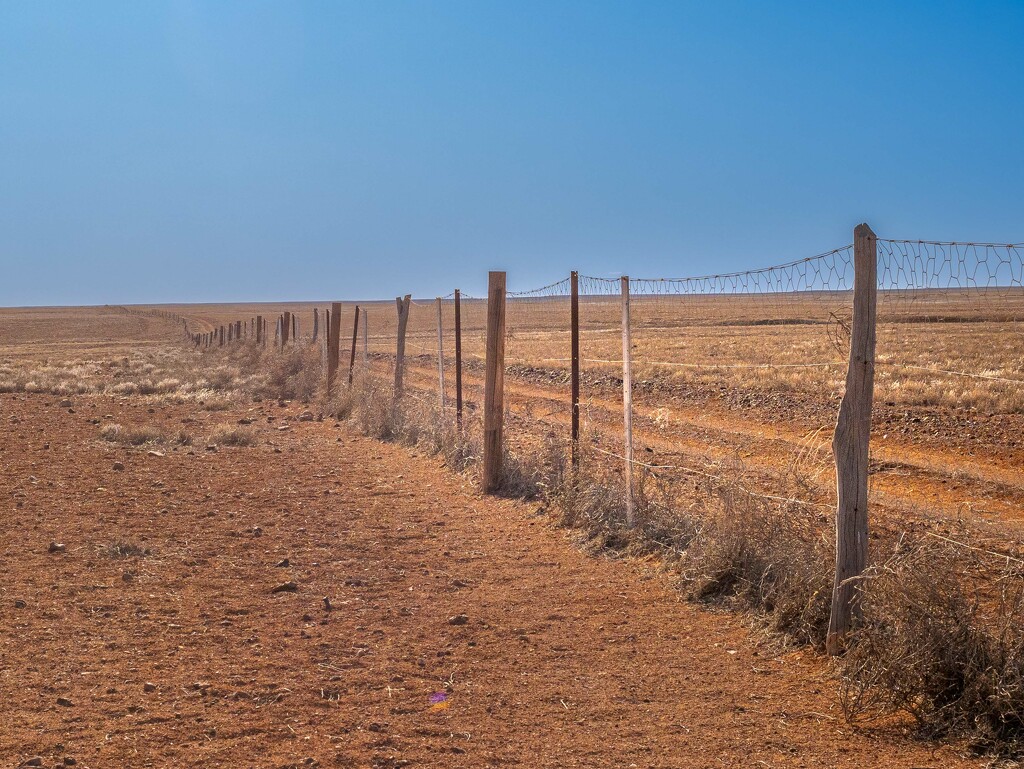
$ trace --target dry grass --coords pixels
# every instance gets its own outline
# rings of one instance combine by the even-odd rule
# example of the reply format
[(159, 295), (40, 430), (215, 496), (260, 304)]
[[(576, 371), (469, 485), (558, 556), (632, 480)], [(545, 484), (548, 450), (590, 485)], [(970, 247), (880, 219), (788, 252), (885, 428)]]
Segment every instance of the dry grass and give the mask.
[(912, 715), (927, 736), (966, 738), (979, 751), (1015, 755), (1024, 754), (1024, 586), (1020, 563), (990, 557), (934, 539), (904, 540), (890, 549), (891, 556), (871, 568), (863, 585), (864, 621), (842, 663), (843, 680), (842, 701), (850, 720), (864, 721), (894, 713)]
[(169, 432), (152, 425), (145, 425), (126, 428), (119, 424), (107, 424), (100, 429), (99, 434), (100, 438), (105, 441), (127, 446), (141, 446), (149, 444), (166, 444), (191, 445), (192, 437), (184, 431)]
[(248, 447), (255, 446), (258, 442), (257, 432), (252, 428), (240, 425), (224, 424), (215, 427), (208, 438), (208, 443), (220, 446)]

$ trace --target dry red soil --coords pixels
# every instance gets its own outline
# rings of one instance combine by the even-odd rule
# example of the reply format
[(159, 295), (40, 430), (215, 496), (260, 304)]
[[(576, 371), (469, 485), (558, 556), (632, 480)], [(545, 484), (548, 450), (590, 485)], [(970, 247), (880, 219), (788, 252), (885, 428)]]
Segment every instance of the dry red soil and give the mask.
[[(70, 407), (47, 395), (1, 395), (0, 400), (0, 566), (0, 764), (13, 766), (37, 756), (46, 767), (72, 760), (82, 767), (495, 766), (562, 767), (947, 767), (971, 764), (948, 747), (914, 741), (897, 725), (865, 734), (844, 723), (826, 661), (811, 652), (780, 652), (736, 615), (686, 603), (668, 575), (643, 562), (588, 557), (531, 505), (483, 496), (432, 458), (356, 435), (331, 421), (298, 422), (301, 406), (260, 403), (225, 413), (111, 397), (77, 397)], [(194, 446), (125, 447), (99, 440), (100, 425), (111, 422), (191, 433)], [(257, 445), (207, 451), (205, 438), (216, 424), (255, 419)], [(138, 547), (137, 554), (119, 558), (117, 543)], [(48, 552), (51, 541), (65, 545), (65, 552)], [(294, 591), (273, 592), (291, 581)]]

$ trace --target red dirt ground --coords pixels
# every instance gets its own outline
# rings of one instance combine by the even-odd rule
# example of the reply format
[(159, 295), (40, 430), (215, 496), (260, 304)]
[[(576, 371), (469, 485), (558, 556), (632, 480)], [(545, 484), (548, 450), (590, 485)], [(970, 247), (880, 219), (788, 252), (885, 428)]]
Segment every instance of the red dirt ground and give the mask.
[[(973, 765), (949, 748), (913, 741), (894, 726), (875, 733), (858, 732), (844, 722), (826, 662), (812, 653), (777, 653), (738, 616), (684, 603), (669, 576), (642, 563), (587, 557), (527, 504), (485, 497), (431, 458), (355, 435), (331, 422), (297, 422), (300, 406), (269, 403), (218, 413), (112, 397), (75, 398), (70, 409), (50, 395), (2, 395), (0, 399), (0, 496), (4, 536), (0, 551), (0, 762), (9, 767), (38, 755), (46, 767), (68, 758), (85, 767), (496, 766), (563, 767), (944, 767)], [(102, 441), (92, 420), (187, 431), (196, 437), (194, 446), (127, 448)], [(207, 451), (205, 438), (215, 425), (254, 417), (258, 445)], [(114, 558), (108, 548), (119, 541), (147, 549), (142, 557)], [(66, 553), (48, 553), (51, 540), (66, 544)], [(270, 592), (290, 580), (296, 592)], [(441, 707), (430, 702), (441, 691), (448, 697)]]

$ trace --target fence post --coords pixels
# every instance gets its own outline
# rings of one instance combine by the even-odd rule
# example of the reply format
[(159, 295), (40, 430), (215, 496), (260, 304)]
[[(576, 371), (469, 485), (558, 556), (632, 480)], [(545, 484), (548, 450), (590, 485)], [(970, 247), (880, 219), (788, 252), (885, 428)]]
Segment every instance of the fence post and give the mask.
[(571, 464), (573, 468), (577, 468), (579, 464), (580, 392), (579, 315), (578, 271), (572, 271), (570, 277), (570, 315), (571, 349), (570, 359), (571, 365), (571, 443), (570, 448)]
[(330, 397), (339, 364), (340, 350), (341, 302), (333, 302), (331, 306), (328, 317), (327, 338), (327, 393)]
[(489, 275), (488, 286), (485, 376), (483, 459), (483, 492), (495, 492), (500, 486), (502, 475), (503, 447), (503, 418), (504, 414), (503, 395), (504, 373), (506, 283), (506, 272), (491, 271)]
[(411, 300), (411, 294), (403, 297), (396, 297), (396, 303), (398, 315), (396, 358), (394, 381), (394, 397), (396, 401), (401, 397), (403, 389), (405, 343), (406, 332)]
[(283, 315), (281, 340), (282, 348), (286, 347), (289, 340), (291, 325), (291, 315), (290, 311), (284, 311)]
[(362, 311), (362, 361), (364, 372), (367, 368), (368, 364), (368, 311), (365, 307)]
[(257, 315), (255, 322), (255, 330), (256, 344), (260, 345), (264, 342), (263, 333), (263, 319), (261, 315)]
[(443, 350), (443, 327), (442, 298), (438, 296), (436, 300), (437, 318), (437, 338), (438, 360), (439, 396), (440, 409), (443, 415), (445, 405), (445, 390), (444, 373)]
[(870, 425), (872, 408), (876, 334), (877, 254), (876, 236), (867, 224), (862, 223), (854, 229), (854, 281), (850, 355), (844, 396), (841, 402), (832, 444), (836, 467), (838, 505), (836, 516), (836, 568), (830, 619), (825, 648), (830, 655), (837, 655), (843, 651), (847, 634), (860, 614), (860, 586), (856, 583), (868, 563), (868, 470)]
[(455, 377), (456, 399), (456, 419), (457, 427), (461, 430), (463, 414), (462, 379), (462, 346), (461, 323), (461, 291), (457, 288), (454, 292), (454, 314), (455, 336)]
[(318, 308), (313, 308), (313, 320), (312, 341), (314, 344), (317, 340), (319, 332), (319, 313)]
[(235, 321), (235, 337), (236, 341), (240, 341), (242, 337), (242, 321)]
[(298, 313), (293, 313), (292, 316), (292, 336), (291, 336), (293, 343), (297, 345), (299, 341), (298, 316)]
[(356, 353), (356, 347), (358, 334), (360, 310), (358, 304), (355, 308), (354, 321), (351, 343), (348, 378), (348, 384), (350, 388), (353, 383), (353, 376)]
[(621, 287), (622, 309), (623, 376), (623, 398), (625, 453), (624, 479), (625, 483), (626, 517), (626, 525), (631, 529), (634, 525), (633, 470), (632, 398), (631, 339), (630, 316), (630, 293), (628, 276), (622, 276), (620, 280)]

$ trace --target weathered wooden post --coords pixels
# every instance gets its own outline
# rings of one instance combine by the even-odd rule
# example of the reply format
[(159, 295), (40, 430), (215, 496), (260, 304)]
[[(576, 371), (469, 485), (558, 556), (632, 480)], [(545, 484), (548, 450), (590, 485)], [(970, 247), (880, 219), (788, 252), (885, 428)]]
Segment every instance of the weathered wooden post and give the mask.
[(501, 486), (503, 457), (504, 375), (506, 280), (506, 272), (491, 271), (489, 275), (488, 287), (486, 342), (484, 412), (483, 459), (483, 490), (488, 493), (498, 490)]
[(851, 343), (845, 392), (841, 402), (832, 444), (836, 467), (838, 505), (836, 516), (836, 567), (830, 619), (825, 648), (831, 656), (841, 653), (854, 622), (860, 615), (860, 587), (857, 582), (867, 565), (868, 549), (868, 470), (870, 425), (872, 408), (876, 337), (877, 262), (876, 236), (868, 225), (862, 223), (854, 229), (854, 280)]
[(580, 398), (580, 361), (579, 338), (579, 310), (578, 271), (572, 271), (570, 277), (570, 330), (571, 334), (570, 351), (571, 377), (570, 387), (571, 405), (571, 433), (570, 454), (572, 467), (576, 468), (579, 464)]
[(394, 397), (396, 401), (401, 397), (403, 390), (405, 339), (412, 296), (408, 294), (403, 297), (396, 297), (396, 304), (398, 315), (398, 319), (395, 372), (394, 377)]
[(457, 427), (461, 429), (463, 416), (462, 371), (462, 348), (461, 325), (461, 291), (457, 288), (454, 292), (454, 314), (455, 336), (455, 377), (456, 399), (456, 419)]
[(327, 339), (328, 345), (327, 354), (328, 358), (327, 369), (327, 390), (328, 396), (331, 394), (339, 363), (340, 350), (341, 302), (334, 302), (331, 306), (328, 322), (328, 334)]
[(292, 313), (292, 332), (291, 337), (293, 341), (293, 344), (298, 344), (299, 340), (298, 315), (297, 313)]
[(439, 381), (439, 404), (443, 416), (445, 406), (445, 391), (444, 372), (443, 349), (443, 324), (442, 301), (442, 297), (437, 297), (436, 302), (437, 326), (438, 373)]
[(242, 321), (239, 320), (235, 322), (235, 336), (236, 342), (241, 340), (242, 336)]
[(312, 342), (316, 343), (318, 337), (319, 331), (319, 313), (318, 308), (314, 308), (313, 311)]
[(364, 372), (367, 368), (368, 364), (368, 311), (365, 307), (362, 311), (362, 361)]
[(287, 346), (291, 330), (291, 315), (290, 311), (284, 311), (283, 315), (281, 333), (281, 340), (282, 348)]
[(358, 305), (355, 308), (353, 329), (352, 333), (350, 355), (348, 377), (348, 385), (352, 387), (354, 376), (354, 366), (356, 355), (356, 348), (358, 336), (360, 309)]
[(633, 464), (634, 460), (632, 426), (632, 390), (630, 304), (629, 276), (622, 276), (620, 280), (622, 303), (623, 380), (624, 443), (625, 455), (624, 470), (626, 513), (626, 526), (631, 529), (635, 523), (633, 477)]
[(264, 340), (263, 335), (263, 319), (261, 315), (257, 315), (255, 322), (255, 326), (256, 344), (258, 345), (262, 344)]

